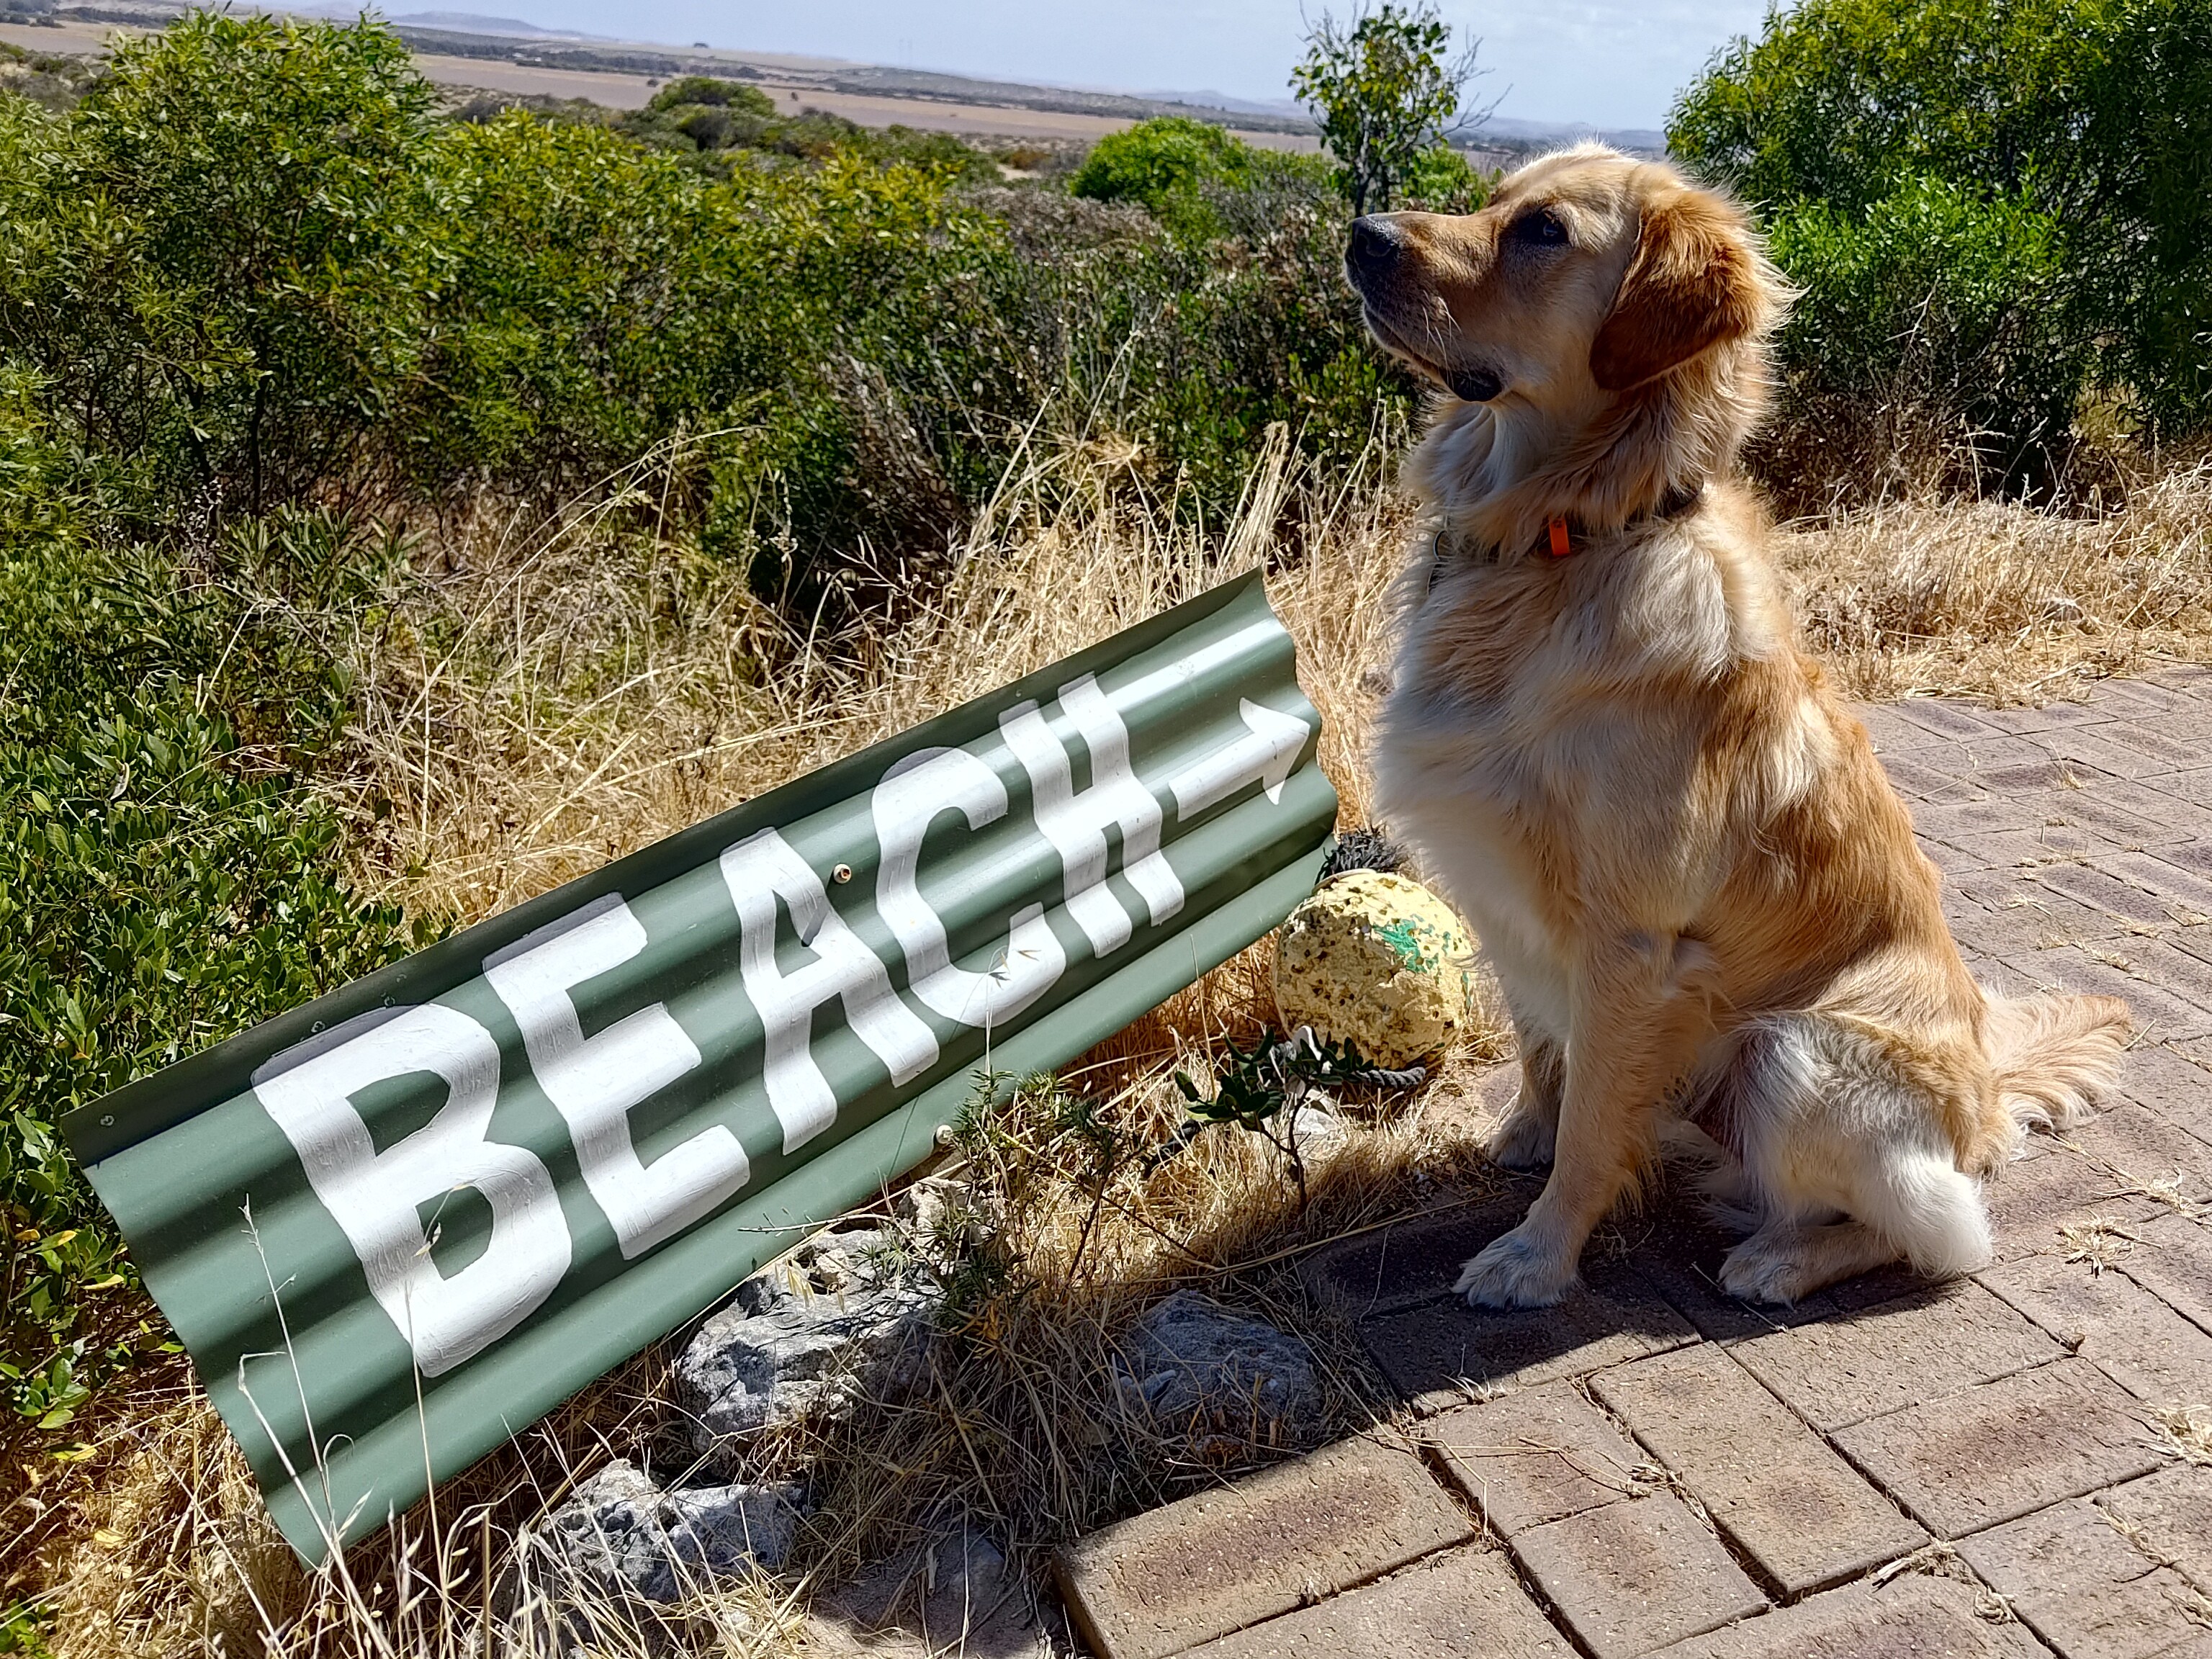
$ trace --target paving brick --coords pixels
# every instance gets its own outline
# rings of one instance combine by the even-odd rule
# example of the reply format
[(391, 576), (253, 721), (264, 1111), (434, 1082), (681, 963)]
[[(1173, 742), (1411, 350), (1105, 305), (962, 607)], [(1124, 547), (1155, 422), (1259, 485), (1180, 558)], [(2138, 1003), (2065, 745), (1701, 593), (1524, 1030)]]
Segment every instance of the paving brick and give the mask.
[(1977, 1276), (1984, 1285), (2140, 1400), (2160, 1402), (2212, 1401), (2212, 1338), (2150, 1293), (2117, 1271), (2095, 1271), (2088, 1261), (2070, 1261), (2055, 1252), (2002, 1265)]
[(2121, 1184), (2158, 1185), (2181, 1200), (2199, 1203), (2212, 1201), (2212, 1147), (2144, 1107), (2121, 1102), (2066, 1133), (2065, 1139)]
[(2201, 1328), (2212, 1333), (2212, 1225), (2179, 1213), (2168, 1212), (2129, 1227), (2134, 1237), (2118, 1257), (2118, 1270), (2167, 1304)]
[(2063, 818), (2054, 823), (2045, 817), (2028, 830), (1987, 832), (1954, 837), (1954, 843), (1974, 853), (1993, 868), (2033, 868), (2057, 859), (2102, 856), (2142, 844), (2137, 835), (2118, 836), (2104, 829), (2080, 824)]
[(2077, 1498), (1960, 1541), (1958, 1549), (1972, 1568), (2010, 1602), (2016, 1614), (2068, 1659), (2153, 1659), (2209, 1633), (2190, 1618), (2196, 1592), (2181, 1576), (2136, 1547), (2096, 1505)]
[(1740, 1553), (1748, 1557), (1786, 1598), (1843, 1581), (1927, 1543), (1927, 1534), (1856, 1474), (1829, 1446), (1778, 1401), (1720, 1347), (1708, 1344), (1607, 1370), (1593, 1380), (1593, 1389), (1667, 1468), (1674, 1471)]
[[(1974, 837), (2034, 829), (2039, 821), (2038, 813), (2019, 797), (1949, 798), (1931, 799), (1924, 795), (1915, 798), (1910, 807), (1915, 832), (1924, 842), (1930, 840), (1966, 846)], [(1893, 773), (1904, 772), (1909, 779), (1917, 769), (1910, 759), (1888, 763)], [(1951, 783), (1948, 787), (1964, 795), (1961, 787)]]
[(1834, 1436), (1838, 1446), (1920, 1522), (1940, 1537), (1957, 1539), (2065, 1498), (2148, 1472), (2161, 1463), (2130, 1397), (2086, 1361), (2067, 1359), (1852, 1425)]
[(2053, 753), (2062, 759), (2076, 762), (2118, 779), (2135, 780), (2154, 776), (2179, 769), (2168, 759), (2116, 741), (2114, 734), (2121, 722), (2118, 720), (2095, 728), (2078, 727), (2039, 735)]
[(1967, 905), (1949, 917), (1954, 938), (1963, 944), (1971, 944), (1993, 957), (2017, 957), (2075, 944), (2098, 943), (2118, 931), (2111, 917), (2038, 888), (2032, 897)]
[(1526, 1213), (1529, 1200), (1514, 1197), (1469, 1209), (1411, 1219), (1341, 1242), (1308, 1258), (1299, 1267), (1299, 1276), (1313, 1296), (1354, 1317), (1394, 1310), (1449, 1294), (1465, 1261), (1492, 1239), (1516, 1226)]
[(1448, 1473), (1478, 1506), (1490, 1527), (1504, 1537), (1641, 1492), (1631, 1473), (1645, 1461), (1640, 1450), (1568, 1382), (1510, 1393), (1442, 1413), (1423, 1425), (1423, 1437), (1440, 1453)]
[(2180, 1464), (2098, 1494), (2093, 1501), (2116, 1520), (2122, 1531), (2137, 1540), (2138, 1547), (2174, 1567), (2202, 1592), (2212, 1595), (2212, 1468)]
[[(2202, 1009), (2212, 1005), (2212, 963), (2176, 946), (2175, 938), (2183, 933), (2199, 933), (2203, 929), (2176, 927), (2159, 937), (2117, 939), (2106, 944), (2092, 953), (2109, 958), (2134, 977), (2163, 993)], [(2136, 992), (2127, 992), (2132, 1007)]]
[(1607, 1504), (1526, 1532), (1512, 1546), (1518, 1560), (1594, 1659), (1628, 1659), (1760, 1611), (1767, 1604), (1742, 1570), (1683, 1504), (1670, 1496), (1656, 1495)]
[(1989, 800), (1987, 792), (1958, 777), (1943, 763), (1960, 746), (1947, 746), (1886, 757), (1882, 764), (1893, 788), (1916, 807), (1923, 803), (1939, 805)]
[(2206, 756), (2197, 745), (2172, 739), (2155, 729), (2155, 725), (2139, 717), (2130, 718), (2124, 712), (2123, 716), (2103, 729), (2100, 734), (2109, 741), (2142, 756), (2161, 772), (2185, 770), (2206, 764)]
[(2079, 948), (2069, 947), (2008, 958), (2026, 973), (2039, 992), (2068, 992), (2118, 997), (2127, 1004), (2136, 1028), (2148, 1040), (2165, 1041), (2212, 1034), (2212, 1013), (2087, 955)]
[(2101, 870), (2071, 862), (2049, 865), (2036, 871), (2033, 877), (2039, 884), (2112, 915), (2154, 927), (2162, 927), (2178, 920), (2161, 899)]
[(2072, 827), (2091, 836), (2093, 846), (2116, 843), (2123, 850), (2168, 845), (2201, 833), (2197, 823), (2174, 799), (2143, 787), (2070, 767), (2075, 776), (2089, 780), (2080, 787), (2045, 793), (2035, 799), (2042, 823), (2052, 829)]
[(1879, 705), (1856, 705), (1850, 712), (1863, 725), (1877, 755), (1887, 755), (1938, 744), (1950, 741), (1898, 714), (1889, 707)]
[(2156, 896), (2168, 906), (2170, 912), (2184, 921), (2212, 921), (2212, 882), (2201, 873), (2177, 864), (2170, 858), (2171, 848), (2154, 852), (2121, 853), (2104, 863), (2103, 868)]
[(1158, 1659), (1367, 1581), (1436, 1550), (1467, 1540), (1473, 1530), (1465, 1515), (1413, 1454), (1353, 1438), (1221, 1490), (1206, 1492), (1091, 1534), (1058, 1554), (1054, 1573), (1073, 1619), (1102, 1659)]
[(1856, 1583), (1665, 1650), (1659, 1659), (2049, 1659), (2048, 1650), (2018, 1623), (1996, 1623), (1977, 1613), (1975, 1589), (1954, 1577), (1910, 1571), (1881, 1584)]
[(1501, 1553), (1463, 1549), (1417, 1565), (1382, 1582), (1257, 1625), (1188, 1651), (1188, 1659), (1573, 1659), (1573, 1649), (1530, 1600)]
[(2108, 679), (2098, 682), (2090, 693), (2092, 705), (2112, 708), (2123, 722), (2140, 724), (2147, 715), (2159, 715), (2158, 726), (2162, 731), (2172, 723), (2167, 717), (2179, 712), (2193, 709), (2198, 701), (2188, 693), (2141, 679)]
[[(2162, 1044), (2139, 1044), (2124, 1056), (2118, 1084), (2119, 1092), (2207, 1144), (2212, 1146), (2212, 1073), (2185, 1054)], [(2212, 950), (2212, 930), (2190, 930), (2208, 934), (2201, 948)]]
[(2059, 1248), (2062, 1226), (2099, 1218), (2129, 1225), (2152, 1218), (2161, 1208), (2154, 1200), (2129, 1193), (2127, 1182), (2075, 1150), (2039, 1133), (2028, 1137), (2021, 1158), (1998, 1170), (1984, 1182), (1983, 1193), (2000, 1261)]
[(1577, 1375), (1694, 1341), (1696, 1334), (1642, 1279), (1620, 1262), (1586, 1267), (1583, 1279), (1553, 1308), (1505, 1310), (1469, 1308), (1460, 1297), (1451, 1297), (1367, 1318), (1358, 1327), (1363, 1343), (1394, 1387), (1420, 1412), (1433, 1411), (1465, 1399), (1467, 1383), (1492, 1388), (1528, 1386)]
[(2116, 717), (2114, 711), (2084, 702), (2057, 702), (2037, 707), (1976, 710), (1976, 719), (1998, 731), (2022, 733), (2052, 732), (2108, 723)]
[(2056, 1342), (1980, 1286), (1965, 1280), (1922, 1287), (1891, 1302), (1734, 1342), (1729, 1352), (1816, 1430), (1826, 1432), (1923, 1401), (1935, 1399), (2050, 1361), (2063, 1352)]
[(1971, 713), (1963, 706), (1954, 702), (1914, 698), (1892, 705), (1896, 714), (1934, 733), (1954, 740), (1986, 739), (1998, 730), (1978, 718), (1983, 711), (1977, 709)]

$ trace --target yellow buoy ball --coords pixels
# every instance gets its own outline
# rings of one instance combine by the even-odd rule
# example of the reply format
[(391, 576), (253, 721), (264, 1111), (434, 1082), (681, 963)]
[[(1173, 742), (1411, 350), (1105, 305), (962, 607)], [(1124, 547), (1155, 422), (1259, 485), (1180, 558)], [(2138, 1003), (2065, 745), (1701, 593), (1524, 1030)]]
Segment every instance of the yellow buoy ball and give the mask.
[(1286, 1030), (1310, 1024), (1322, 1042), (1345, 1044), (1370, 1065), (1397, 1070), (1438, 1053), (1461, 1031), (1468, 1016), (1473, 986), (1467, 966), (1475, 943), (1460, 918), (1436, 895), (1404, 876), (1359, 869), (1331, 878), (1292, 912), (1279, 933), (1273, 981), (1278, 1010)]

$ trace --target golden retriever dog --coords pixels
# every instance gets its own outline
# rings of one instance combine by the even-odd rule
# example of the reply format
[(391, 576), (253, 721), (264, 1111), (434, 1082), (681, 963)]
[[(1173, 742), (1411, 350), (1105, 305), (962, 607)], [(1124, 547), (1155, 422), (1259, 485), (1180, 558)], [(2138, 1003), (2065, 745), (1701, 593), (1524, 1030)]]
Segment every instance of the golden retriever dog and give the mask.
[(1468, 1261), (1456, 1286), (1474, 1305), (1545, 1306), (1567, 1291), (1587, 1237), (1684, 1125), (1716, 1164), (1713, 1186), (1750, 1231), (1726, 1259), (1723, 1284), (1737, 1297), (1783, 1303), (1900, 1256), (1934, 1277), (1983, 1267), (1993, 1253), (1979, 1183), (2017, 1152), (2025, 1127), (2075, 1121), (2109, 1079), (2129, 1024), (2124, 1005), (2106, 998), (1998, 999), (1971, 977), (1941, 913), (1938, 881), (1858, 722), (1805, 654), (1769, 552), (1771, 524), (1735, 468), (1769, 391), (1768, 339), (1789, 296), (1742, 212), (1668, 167), (1586, 146), (1540, 159), (1510, 177), (1474, 215), (1377, 214), (1353, 225), (1346, 264), (1376, 341), (1443, 391), (1404, 477), (1429, 512), (1434, 543), (1407, 573), (1404, 632), (1376, 750), (1380, 811), (1469, 918), (1501, 982), (1519, 1037), (1522, 1087), (1492, 1146), (1504, 1164), (1552, 1170), (1524, 1221)]

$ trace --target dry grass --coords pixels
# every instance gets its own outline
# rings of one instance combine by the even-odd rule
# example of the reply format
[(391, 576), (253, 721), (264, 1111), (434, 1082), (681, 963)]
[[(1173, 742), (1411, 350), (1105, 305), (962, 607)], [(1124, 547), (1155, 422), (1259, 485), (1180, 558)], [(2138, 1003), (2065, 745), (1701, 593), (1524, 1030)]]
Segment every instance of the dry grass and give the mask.
[(660, 538), (653, 525), (659, 456), (602, 496), (525, 534), (487, 510), (459, 529), (442, 571), (405, 592), (386, 630), (348, 645), (363, 669), (365, 752), (363, 880), (412, 907), (475, 921), (1067, 655), (1262, 562), (1286, 527), (1318, 556), (1275, 573), (1270, 595), (1300, 644), (1302, 681), (1325, 719), (1323, 763), (1339, 781), (1354, 822), (1364, 806), (1358, 751), (1372, 700), (1358, 677), (1383, 657), (1382, 594), (1401, 553), (1406, 519), (1378, 487), (1373, 467), (1326, 496), (1291, 477), (1279, 429), (1232, 524), (1209, 529), (1177, 523), (1169, 507), (1117, 489), (1129, 458), (1098, 446), (1056, 455), (1009, 484), (967, 537), (941, 591), (913, 586), (908, 612), (896, 623), (830, 634), (799, 626), (748, 592), (739, 571)]
[(2124, 508), (2069, 517), (1996, 501), (1899, 501), (1852, 513), (1784, 537), (1780, 559), (1798, 587), (1806, 644), (1829, 660), (1850, 695), (1875, 702), (1923, 693), (1966, 694), (2006, 703), (2059, 701), (2087, 679), (2142, 672), (2165, 660), (2203, 660), (2212, 654), (2212, 462), (2198, 462), (2144, 481), (2130, 492)]
[[(1010, 484), (957, 553), (953, 578), (894, 623), (834, 635), (798, 626), (750, 598), (732, 572), (657, 533), (658, 459), (554, 523), (528, 527), (483, 508), (397, 597), (380, 632), (346, 642), (365, 685), (362, 771), (344, 795), (358, 822), (361, 880), (414, 908), (477, 920), (1074, 651), (1295, 544), (1268, 584), (1325, 725), (1323, 758), (1353, 823), (1366, 820), (1364, 746), (1386, 655), (1384, 591), (1412, 526), (1380, 486), (1381, 459), (1330, 492), (1292, 475), (1279, 449), (1256, 471), (1237, 521), (1202, 535), (1127, 489), (1122, 458), (1097, 447), (1054, 456)], [(1082, 1138), (1056, 1090), (1030, 1090), (969, 1138), (960, 1171), (999, 1222), (988, 1253), (1000, 1275), (963, 1288), (925, 1390), (763, 1448), (750, 1474), (809, 1475), (817, 1509), (794, 1574), (704, 1593), (662, 1629), (600, 1606), (588, 1650), (763, 1655), (817, 1651), (827, 1634), (805, 1613), (813, 1593), (935, 1529), (976, 1523), (1033, 1565), (1052, 1541), (1289, 1450), (1227, 1431), (1194, 1437), (1130, 1421), (1110, 1383), (1114, 1340), (1133, 1314), (1175, 1286), (1196, 1285), (1308, 1335), (1322, 1361), (1330, 1436), (1387, 1411), (1342, 1328), (1304, 1297), (1292, 1267), (1318, 1242), (1493, 1189), (1450, 1078), (1405, 1115), (1360, 1123), (1314, 1161), (1304, 1207), (1267, 1146), (1218, 1129), (1154, 1172), (1143, 1161), (1180, 1116), (1165, 1076), (1268, 1018), (1264, 946), (1225, 965), (1071, 1069), (1062, 1083), (1093, 1099), (1104, 1135)], [(48, 1482), (40, 1568), (61, 1656), (517, 1656), (555, 1651), (542, 1596), (576, 1596), (523, 1558), (526, 1524), (604, 1457), (668, 1448), (666, 1346), (636, 1358), (441, 1492), (436, 1533), (422, 1514), (323, 1575), (303, 1574), (267, 1524), (235, 1450), (199, 1396), (178, 1380), (104, 1419), (86, 1462)], [(1890, 505), (1789, 536), (1784, 559), (1805, 592), (1808, 637), (1862, 696), (1941, 689), (2026, 697), (2201, 646), (2212, 627), (2211, 471), (2197, 467), (2136, 489), (2125, 515), (2060, 520), (2002, 506)]]

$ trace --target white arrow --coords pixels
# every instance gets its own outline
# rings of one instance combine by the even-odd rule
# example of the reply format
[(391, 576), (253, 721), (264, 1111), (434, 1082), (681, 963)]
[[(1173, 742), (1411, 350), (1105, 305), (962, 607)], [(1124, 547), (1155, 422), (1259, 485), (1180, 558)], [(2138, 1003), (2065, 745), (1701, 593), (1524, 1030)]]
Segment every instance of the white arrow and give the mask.
[(1307, 721), (1242, 698), (1239, 709), (1249, 733), (1205, 754), (1170, 780), (1180, 820), (1186, 822), (1255, 781), (1262, 782), (1270, 803), (1279, 803), (1282, 789), (1310, 732)]

